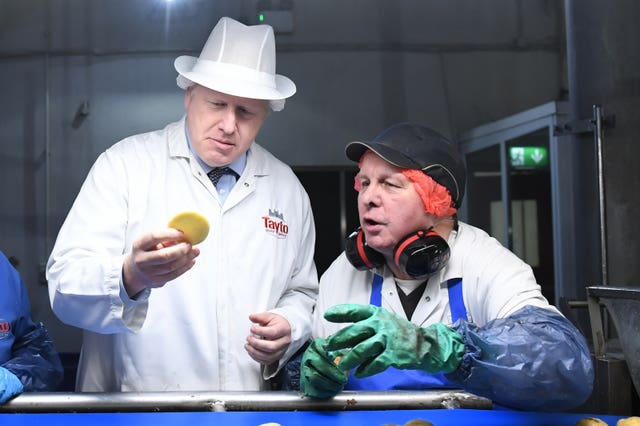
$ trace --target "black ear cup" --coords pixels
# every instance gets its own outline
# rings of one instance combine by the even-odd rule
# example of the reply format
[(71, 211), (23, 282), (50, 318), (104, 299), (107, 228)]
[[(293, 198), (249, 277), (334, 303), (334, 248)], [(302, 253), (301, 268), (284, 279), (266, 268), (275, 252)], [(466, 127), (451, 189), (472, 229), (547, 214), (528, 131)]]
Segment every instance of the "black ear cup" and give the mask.
[(365, 239), (364, 234), (359, 227), (358, 229), (348, 236), (345, 242), (345, 254), (350, 263), (358, 270), (365, 270), (374, 269), (383, 265), (385, 261), (383, 255), (367, 245)]
[[(399, 269), (415, 279), (426, 278), (441, 270), (446, 264), (450, 256), (450, 249), (446, 241), (431, 228), (426, 230), (420, 230), (410, 234), (399, 241), (394, 250), (394, 262)], [(345, 253), (350, 263), (358, 270), (368, 270), (382, 266), (385, 262), (383, 255), (370, 247), (366, 243), (364, 233), (359, 228), (345, 239)]]
[(416, 231), (398, 242), (394, 250), (394, 261), (399, 268), (415, 279), (426, 278), (434, 274), (443, 268), (447, 262), (450, 256), (450, 249), (446, 241), (432, 229)]

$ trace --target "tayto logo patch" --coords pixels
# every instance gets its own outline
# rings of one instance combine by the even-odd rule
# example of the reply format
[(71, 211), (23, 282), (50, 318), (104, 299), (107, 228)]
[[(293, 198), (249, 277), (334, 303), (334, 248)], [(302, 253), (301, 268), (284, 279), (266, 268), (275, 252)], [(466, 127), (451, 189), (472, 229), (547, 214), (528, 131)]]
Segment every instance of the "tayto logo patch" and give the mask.
[(11, 322), (0, 319), (0, 339), (4, 339), (5, 338), (10, 334), (11, 330)]
[(268, 215), (261, 217), (264, 223), (265, 231), (272, 234), (278, 238), (286, 238), (288, 234), (288, 226), (284, 219), (283, 214), (276, 209), (269, 209)]

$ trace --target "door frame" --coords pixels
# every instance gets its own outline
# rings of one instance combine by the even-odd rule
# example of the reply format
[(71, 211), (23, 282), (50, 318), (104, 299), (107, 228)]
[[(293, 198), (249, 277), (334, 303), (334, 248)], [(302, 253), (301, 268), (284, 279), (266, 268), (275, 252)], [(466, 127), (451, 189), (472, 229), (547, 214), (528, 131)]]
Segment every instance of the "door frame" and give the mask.
[[(575, 240), (573, 232), (562, 232), (564, 221), (575, 218), (575, 210), (572, 196), (561, 196), (570, 192), (573, 186), (573, 164), (568, 137), (556, 134), (555, 128), (561, 128), (562, 124), (567, 121), (569, 106), (567, 102), (553, 101), (499, 120), (476, 127), (462, 133), (458, 141), (458, 146), (466, 161), (467, 155), (496, 145), (500, 146), (500, 162), (501, 196), (505, 229), (503, 233), (507, 241), (501, 243), (513, 250), (509, 231), (511, 224), (511, 201), (508, 189), (508, 167), (507, 142), (518, 137), (546, 128), (549, 135), (549, 163), (551, 182), (552, 231), (554, 268), (554, 288), (555, 300), (551, 302), (558, 306), (562, 298), (575, 294), (577, 286), (575, 270), (578, 266), (573, 251)], [(468, 218), (467, 197), (459, 210), (459, 217), (464, 221)]]

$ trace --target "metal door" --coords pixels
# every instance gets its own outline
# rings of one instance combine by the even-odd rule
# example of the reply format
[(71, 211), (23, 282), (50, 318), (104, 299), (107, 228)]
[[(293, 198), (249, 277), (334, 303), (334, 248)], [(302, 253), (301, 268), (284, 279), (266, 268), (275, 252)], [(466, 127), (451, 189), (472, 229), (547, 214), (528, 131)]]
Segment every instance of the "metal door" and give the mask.
[(559, 201), (560, 183), (562, 173), (558, 164), (559, 145), (553, 131), (559, 117), (565, 114), (565, 104), (553, 102), (519, 114), (481, 126), (464, 133), (459, 142), (467, 167), (467, 194), (460, 212), (461, 220), (485, 230), (531, 266), (544, 295), (552, 303), (557, 304), (560, 297), (564, 296), (561, 284), (567, 277), (563, 257), (567, 253), (563, 246), (570, 243), (560, 232), (559, 216), (563, 207)]

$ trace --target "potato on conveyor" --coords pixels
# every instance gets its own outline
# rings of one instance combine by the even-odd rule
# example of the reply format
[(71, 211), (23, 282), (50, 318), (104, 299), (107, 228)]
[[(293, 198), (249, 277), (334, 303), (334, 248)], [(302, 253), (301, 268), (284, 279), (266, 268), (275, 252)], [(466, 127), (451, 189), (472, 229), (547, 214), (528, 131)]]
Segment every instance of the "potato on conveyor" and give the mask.
[(168, 226), (175, 229), (182, 231), (184, 234), (186, 241), (193, 245), (199, 244), (201, 242), (205, 239), (209, 232), (209, 221), (202, 215), (192, 211), (186, 211), (177, 214), (170, 220)]
[(608, 426), (608, 424), (600, 419), (598, 418), (589, 417), (585, 417), (585, 418), (579, 420), (576, 424), (576, 426)]
[(622, 419), (621, 419), (617, 421), (616, 426), (640, 426), (640, 417), (634, 416), (626, 418)]
[(409, 421), (403, 426), (434, 426), (433, 423), (430, 422), (422, 419), (414, 419)]

